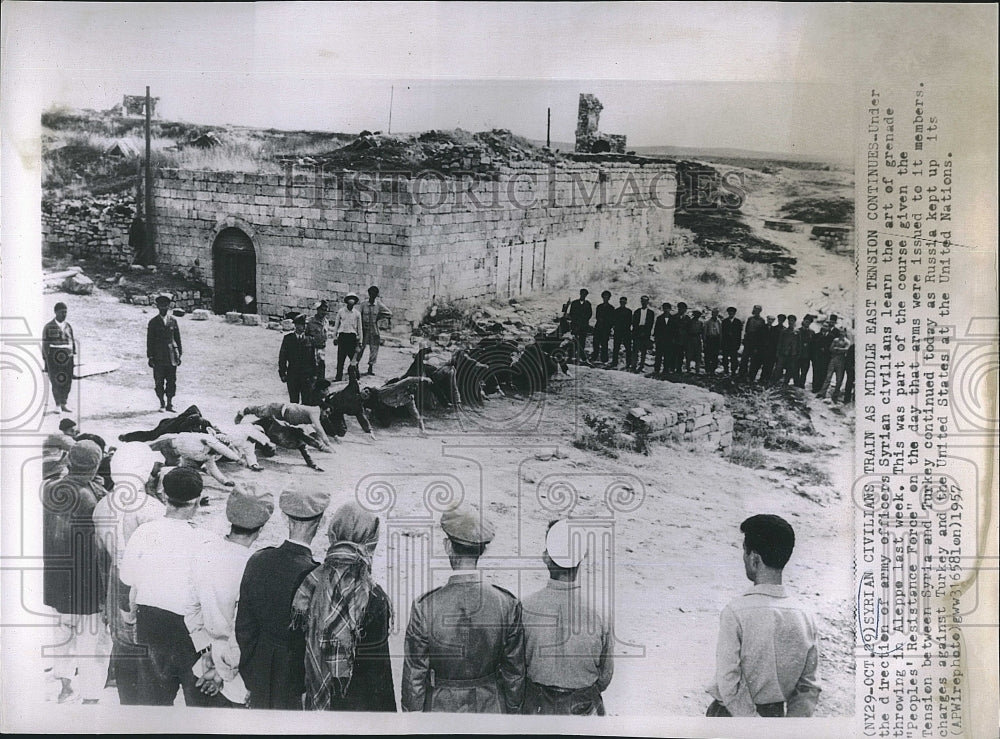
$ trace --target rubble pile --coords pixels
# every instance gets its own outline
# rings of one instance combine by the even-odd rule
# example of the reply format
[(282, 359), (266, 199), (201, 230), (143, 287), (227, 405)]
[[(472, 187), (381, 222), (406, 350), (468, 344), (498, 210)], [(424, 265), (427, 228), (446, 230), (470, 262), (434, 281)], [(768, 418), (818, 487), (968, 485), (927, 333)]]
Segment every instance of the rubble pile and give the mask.
[(107, 195), (88, 198), (79, 198), (59, 200), (45, 197), (42, 202), (42, 225), (43, 241), (47, 248), (79, 256), (95, 256), (106, 257), (119, 262), (129, 262), (132, 255), (129, 239), (130, 230), (137, 213), (134, 197), (130, 195)]

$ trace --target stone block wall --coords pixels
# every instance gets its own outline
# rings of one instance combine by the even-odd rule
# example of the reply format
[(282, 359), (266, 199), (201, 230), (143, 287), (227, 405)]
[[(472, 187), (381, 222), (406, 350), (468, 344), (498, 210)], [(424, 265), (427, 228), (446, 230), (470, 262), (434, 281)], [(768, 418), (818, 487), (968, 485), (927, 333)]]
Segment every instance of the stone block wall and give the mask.
[(306, 309), (321, 298), (339, 301), (350, 290), (363, 296), (368, 286), (375, 283), (400, 321), (418, 321), (431, 302), (508, 298), (587, 280), (594, 272), (624, 264), (640, 249), (667, 244), (672, 230), (676, 180), (672, 166), (660, 162), (566, 163), (555, 165), (524, 164), (502, 168), (490, 177), (453, 177), (434, 173), (404, 174), (287, 172), (277, 175), (160, 170), (154, 188), (158, 260), (187, 269), (198, 259), (206, 282), (214, 287), (212, 245), (223, 228), (238, 227), (252, 239), (256, 256), (257, 302), (260, 313), (275, 314)]
[(653, 441), (689, 442), (715, 450), (728, 451), (732, 445), (734, 421), (721, 396), (714, 396), (709, 400), (679, 408), (673, 408), (638, 406), (629, 410), (625, 420), (625, 428), (633, 432), (642, 431)]
[(44, 199), (42, 203), (42, 227), (43, 243), (48, 250), (70, 253), (77, 256), (104, 257), (122, 264), (130, 264), (133, 256), (129, 243), (129, 233), (137, 211), (134, 197), (117, 195), (100, 197), (62, 200)]

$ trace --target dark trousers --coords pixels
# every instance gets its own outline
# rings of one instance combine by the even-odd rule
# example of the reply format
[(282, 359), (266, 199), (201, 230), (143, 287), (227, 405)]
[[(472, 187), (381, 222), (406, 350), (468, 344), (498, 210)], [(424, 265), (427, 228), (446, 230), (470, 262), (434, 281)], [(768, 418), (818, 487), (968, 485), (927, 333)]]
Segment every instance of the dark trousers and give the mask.
[(632, 346), (633, 355), (630, 363), (630, 367), (639, 373), (644, 369), (646, 358), (650, 343), (650, 339), (647, 335), (640, 335), (633, 338), (633, 348)]
[(66, 405), (70, 392), (72, 383), (74, 366), (74, 355), (67, 350), (59, 349), (49, 350), (46, 363), (49, 376), (54, 404), (61, 406)]
[(843, 401), (845, 404), (854, 401), (855, 370), (853, 362), (846, 365), (846, 377), (844, 391)]
[[(759, 716), (767, 718), (772, 717), (785, 717), (785, 705), (783, 701), (778, 703), (760, 704), (756, 704), (756, 709)], [(717, 700), (713, 700), (706, 712), (706, 717), (732, 717), (732, 715), (726, 707)]]
[[(762, 350), (759, 344), (756, 340), (750, 341), (744, 340), (739, 372), (742, 377), (747, 377), (753, 360), (761, 354)], [(758, 363), (758, 371), (760, 366)], [(751, 375), (750, 379), (754, 379)]]
[(684, 368), (685, 347), (684, 346), (683, 340), (679, 339), (671, 343), (670, 350), (672, 361), (671, 371), (678, 373)]
[[(810, 359), (807, 357), (803, 357), (798, 360), (796, 377), (795, 378), (795, 385), (804, 389), (810, 365)], [(814, 385), (815, 383), (815, 375), (814, 377)]]
[(772, 384), (787, 385), (793, 380), (797, 370), (798, 357), (793, 356), (778, 356), (770, 376), (770, 381)]
[(818, 392), (822, 386), (827, 374), (830, 359), (830, 355), (824, 356), (822, 355), (813, 359), (812, 364), (813, 369), (812, 382), (812, 388), (814, 392)]
[(151, 606), (139, 605), (137, 611), (137, 641), (148, 649), (150, 668), (149, 680), (142, 686), (141, 705), (172, 706), (179, 688), (183, 691), (185, 704), (189, 706), (213, 707), (224, 706), (230, 702), (220, 695), (214, 696), (205, 695), (196, 686), (197, 679), (191, 669), (199, 658), (190, 637), (183, 616)]
[(654, 366), (653, 371), (657, 374), (668, 371), (668, 360), (669, 356), (668, 347), (671, 346), (664, 341), (659, 341), (654, 344), (655, 348), (654, 353)]
[(358, 341), (357, 335), (352, 333), (340, 333), (338, 337), (337, 367), (335, 380), (339, 381), (343, 379), (343, 370), (346, 359), (353, 360), (357, 349)]
[(298, 377), (289, 375), (286, 383), (288, 390), (289, 398), (289, 402), (294, 403), (310, 404), (314, 379), (312, 376)]
[(762, 355), (760, 369), (761, 369), (760, 380), (763, 384), (769, 381), (774, 369), (777, 358), (775, 354), (766, 353)]
[(120, 705), (142, 705), (144, 696), (148, 686), (155, 678), (151, 662), (146, 647), (134, 645), (112, 638), (111, 667), (116, 681)]
[(593, 341), (593, 350), (591, 356), (591, 361), (598, 362), (607, 363), (609, 358), (609, 343), (611, 334), (610, 330), (599, 329), (595, 329)]
[(721, 337), (706, 336), (704, 342), (705, 362), (707, 374), (714, 375), (719, 365), (719, 357), (721, 349)]
[(628, 365), (631, 353), (632, 341), (630, 336), (624, 333), (620, 335), (616, 332), (614, 336), (612, 359), (612, 365), (618, 365), (620, 353), (624, 349), (625, 361)]
[(735, 376), (739, 371), (739, 346), (724, 346), (723, 345), (722, 353), (723, 371), (731, 376)]
[(572, 327), (571, 331), (574, 341), (576, 352), (576, 357), (577, 361), (585, 361), (587, 356), (586, 353), (586, 340), (588, 332), (588, 325)]
[(166, 364), (158, 364), (153, 367), (155, 388), (156, 395), (162, 401), (164, 397), (171, 398), (176, 394), (176, 376), (177, 366)]

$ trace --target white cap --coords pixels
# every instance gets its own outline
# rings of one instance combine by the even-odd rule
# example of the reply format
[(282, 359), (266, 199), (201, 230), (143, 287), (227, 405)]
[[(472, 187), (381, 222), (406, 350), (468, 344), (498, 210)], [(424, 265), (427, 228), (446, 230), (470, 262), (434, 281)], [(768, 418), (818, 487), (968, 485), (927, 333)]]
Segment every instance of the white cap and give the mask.
[(580, 529), (575, 535), (567, 520), (559, 520), (549, 528), (546, 537), (546, 551), (550, 559), (557, 565), (564, 568), (572, 568), (578, 566), (587, 555), (586, 542), (586, 532)]

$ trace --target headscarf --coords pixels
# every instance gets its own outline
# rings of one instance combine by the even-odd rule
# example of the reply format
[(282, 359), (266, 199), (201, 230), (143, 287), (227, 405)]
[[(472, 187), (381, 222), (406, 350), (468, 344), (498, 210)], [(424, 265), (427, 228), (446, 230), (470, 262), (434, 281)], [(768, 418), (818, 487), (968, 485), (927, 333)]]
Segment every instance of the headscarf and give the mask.
[(339, 698), (346, 695), (353, 673), (357, 642), (361, 637), (361, 627), (373, 586), (370, 563), (379, 539), (379, 519), (354, 503), (346, 503), (334, 513), (328, 529), (329, 547), (324, 562), (307, 576), (293, 598), (293, 627), (305, 628), (306, 636), (306, 708), (313, 710), (329, 710), (333, 691)]

